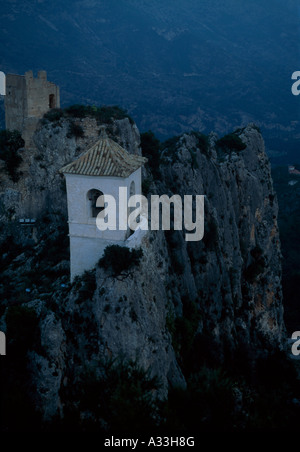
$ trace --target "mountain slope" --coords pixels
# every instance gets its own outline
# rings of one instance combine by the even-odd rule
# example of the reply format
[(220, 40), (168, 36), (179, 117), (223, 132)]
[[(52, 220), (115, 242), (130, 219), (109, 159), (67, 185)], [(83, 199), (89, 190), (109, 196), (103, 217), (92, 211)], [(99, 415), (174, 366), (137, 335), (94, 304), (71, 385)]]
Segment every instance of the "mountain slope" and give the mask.
[(0, 15), (2, 49), (0, 60), (0, 67), (6, 72), (23, 73), (30, 68), (36, 70), (43, 68), (48, 71), (49, 78), (61, 86), (63, 104), (81, 102), (95, 104), (119, 104), (133, 114), (142, 130), (151, 128), (161, 137), (170, 136), (191, 129), (225, 131), (254, 120), (267, 128), (266, 137), (286, 137), (299, 126), (289, 124), (298, 120), (298, 99), (291, 96), (291, 73), (297, 70), (298, 60), (299, 23), (297, 2), (277, 0), (242, 2), (237, 0), (189, 1), (144, 1), (130, 0), (108, 1), (51, 1), (17, 0), (4, 3)]

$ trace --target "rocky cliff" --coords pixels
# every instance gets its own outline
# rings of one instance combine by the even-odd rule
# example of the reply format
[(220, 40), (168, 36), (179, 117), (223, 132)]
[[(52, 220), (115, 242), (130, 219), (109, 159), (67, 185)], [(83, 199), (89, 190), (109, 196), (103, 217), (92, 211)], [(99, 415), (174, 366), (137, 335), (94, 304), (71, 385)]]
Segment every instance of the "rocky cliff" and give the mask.
[[(29, 308), (36, 313), (36, 333), (26, 352), (31, 397), (45, 420), (57, 414), (61, 416), (72, 399), (72, 388), (82, 383), (82, 373), (92, 369), (101, 373), (101, 363), (117, 359), (123, 362), (135, 362), (152, 377), (157, 376), (161, 387), (156, 392), (160, 398), (166, 397), (170, 387), (185, 387), (187, 379), (203, 365), (241, 362), (250, 373), (257, 359), (272, 351), (281, 349), (284, 331), (281, 285), (280, 245), (277, 224), (277, 203), (272, 184), (269, 164), (261, 134), (253, 124), (235, 133), (244, 146), (239, 150), (224, 146), (213, 132), (206, 140), (198, 133), (186, 134), (166, 142), (161, 154), (159, 168), (144, 170), (144, 181), (150, 194), (205, 194), (205, 231), (203, 241), (186, 243), (182, 231), (149, 231), (142, 243), (143, 257), (126, 277), (117, 277), (99, 266), (70, 285), (68, 274), (68, 258), (66, 196), (63, 179), (57, 171), (97, 140), (99, 127), (93, 118), (76, 119), (84, 131), (83, 137), (69, 136), (69, 120), (43, 121), (34, 136), (36, 148), (23, 153), (22, 175), (15, 184), (5, 175), (1, 175), (2, 267), (1, 329), (7, 333), (9, 351), (19, 306)], [(140, 137), (136, 126), (126, 118), (109, 124), (106, 132), (130, 152), (140, 153)], [(35, 227), (20, 226), (19, 218), (36, 218)]]

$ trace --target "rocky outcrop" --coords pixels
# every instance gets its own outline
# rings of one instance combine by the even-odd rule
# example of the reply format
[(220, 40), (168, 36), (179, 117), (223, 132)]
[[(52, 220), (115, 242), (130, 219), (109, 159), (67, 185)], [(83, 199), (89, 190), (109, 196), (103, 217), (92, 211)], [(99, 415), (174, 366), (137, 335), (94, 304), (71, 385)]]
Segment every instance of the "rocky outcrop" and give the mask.
[[(182, 231), (148, 232), (142, 243), (143, 256), (140, 263), (126, 277), (118, 278), (99, 268), (69, 285), (65, 272), (68, 261), (56, 262), (55, 277), (49, 277), (48, 289), (40, 289), (38, 281), (31, 290), (29, 304), (40, 316), (41, 346), (28, 354), (36, 396), (36, 403), (46, 419), (62, 411), (61, 390), (76, 380), (83, 369), (107, 359), (133, 360), (161, 381), (159, 396), (165, 398), (169, 386), (185, 386), (185, 372), (191, 370), (192, 362), (221, 362), (242, 356), (251, 363), (268, 350), (280, 348), (284, 332), (281, 286), (280, 246), (277, 223), (277, 205), (262, 137), (252, 124), (237, 133), (247, 147), (240, 151), (220, 152), (215, 134), (209, 136), (209, 145), (203, 148), (196, 134), (185, 134), (164, 150), (158, 176), (151, 184), (151, 194), (205, 194), (205, 231), (203, 240), (198, 242), (186, 242)], [(4, 213), (13, 206), (15, 210), (14, 217), (9, 219), (5, 213), (2, 218), (9, 229), (19, 216), (34, 216), (39, 218), (49, 213), (58, 224), (66, 220), (66, 197), (63, 181), (57, 170), (97, 140), (99, 126), (91, 119), (77, 120), (85, 131), (84, 138), (68, 137), (68, 122), (46, 123), (37, 131), (34, 138), (37, 149), (25, 156), (22, 178), (16, 185), (2, 179), (2, 205)], [(140, 142), (137, 128), (126, 119), (112, 123), (107, 130), (123, 146), (133, 153), (140, 153)], [(11, 276), (25, 264), (32, 272), (39, 264), (24, 255), (8, 269)], [(47, 261), (47, 253), (41, 251), (44, 238), (36, 244), (35, 252)], [(43, 237), (47, 231), (47, 224), (39, 223), (37, 237)], [(145, 176), (150, 180), (150, 171)]]
[(180, 298), (187, 296), (198, 303), (202, 316), (202, 326), (212, 341), (217, 341), (219, 358), (239, 347), (257, 356), (262, 350), (280, 346), (284, 333), (281, 285), (281, 254), (277, 218), (278, 208), (275, 194), (273, 190), (269, 162), (265, 153), (263, 140), (255, 125), (250, 125), (238, 134), (247, 147), (239, 152), (217, 153), (216, 136), (211, 134), (209, 147), (205, 153), (197, 148), (197, 136), (184, 134), (176, 145), (176, 161), (161, 167), (161, 181), (157, 186), (159, 192), (186, 194), (205, 194), (205, 232), (202, 242), (185, 242), (178, 232), (172, 233), (168, 245), (172, 257), (182, 263), (181, 267), (170, 276), (170, 286), (169, 297), (175, 307), (176, 312), (180, 313), (181, 307)]

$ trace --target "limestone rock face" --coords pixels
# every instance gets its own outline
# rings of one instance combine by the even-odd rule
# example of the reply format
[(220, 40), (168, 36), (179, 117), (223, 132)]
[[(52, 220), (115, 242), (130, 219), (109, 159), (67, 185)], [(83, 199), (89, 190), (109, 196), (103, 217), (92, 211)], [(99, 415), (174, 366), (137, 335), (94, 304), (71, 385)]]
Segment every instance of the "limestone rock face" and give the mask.
[[(272, 183), (269, 164), (262, 137), (252, 124), (240, 132), (240, 137), (247, 147), (239, 152), (219, 152), (216, 135), (210, 134), (208, 148), (202, 151), (196, 135), (183, 135), (177, 142), (172, 155), (164, 152), (159, 177), (152, 184), (152, 192), (158, 194), (205, 195), (205, 229), (203, 241), (186, 242), (182, 231), (149, 231), (142, 243), (143, 256), (140, 263), (125, 277), (116, 277), (98, 267), (89, 276), (89, 284), (83, 279), (70, 285), (62, 277), (53, 278), (46, 294), (41, 294), (37, 287), (31, 291), (31, 304), (40, 317), (41, 347), (29, 353), (29, 362), (36, 391), (36, 403), (47, 420), (61, 411), (61, 391), (67, 389), (71, 381), (75, 381), (82, 370), (105, 359), (135, 360), (153, 375), (157, 375), (161, 383), (160, 397), (166, 396), (169, 385), (185, 386), (184, 371), (176, 343), (175, 319), (184, 318), (187, 306), (196, 306), (200, 318), (192, 334), (199, 336), (199, 345), (193, 352), (192, 360), (198, 361), (208, 354), (217, 363), (239, 354), (250, 361), (270, 350), (281, 348), (284, 331), (281, 285), (280, 244), (277, 223), (277, 202)], [(86, 132), (83, 138), (68, 137), (68, 121), (44, 124), (34, 136), (37, 149), (24, 155), (23, 176), (16, 185), (3, 177), (1, 184), (1, 218), (6, 225), (2, 232), (3, 237), (12, 231), (21, 238), (23, 233), (16, 223), (21, 215), (41, 217), (47, 213), (51, 214), (52, 226), (66, 221), (66, 197), (63, 180), (57, 170), (72, 160), (97, 140), (98, 130), (94, 119), (76, 120)], [(106, 132), (130, 152), (140, 153), (140, 138), (137, 128), (126, 119), (109, 126)], [(47, 232), (47, 226), (40, 223), (37, 233), (37, 240)], [(14, 206), (13, 218), (8, 218), (7, 210)], [(19, 266), (25, 265), (25, 256), (19, 256)], [(56, 269), (63, 270), (67, 264), (63, 260)], [(33, 261), (27, 260), (26, 265), (34, 269)], [(12, 275), (16, 267), (16, 260), (10, 271)]]
[(40, 323), (41, 339), (41, 345), (46, 354), (38, 354), (35, 350), (28, 353), (31, 366), (32, 383), (35, 388), (35, 394), (36, 404), (42, 409), (44, 419), (49, 419), (56, 413), (60, 414), (60, 401), (59, 392), (63, 382), (63, 378), (66, 367), (66, 338), (65, 333), (62, 327), (61, 321), (56, 319), (54, 313), (50, 311)]
[[(265, 153), (263, 139), (255, 127), (251, 124), (241, 132), (240, 138), (248, 146), (242, 151), (217, 156), (215, 141), (211, 135), (211, 147), (207, 155), (197, 149), (197, 142), (195, 136), (183, 135), (178, 144), (176, 161), (162, 167), (162, 181), (157, 186), (160, 193), (199, 194), (205, 194), (205, 231), (203, 241), (186, 243), (177, 231), (172, 234), (169, 243), (169, 250), (174, 258), (181, 262), (180, 277), (170, 274), (170, 300), (178, 300), (187, 295), (199, 304), (202, 315), (202, 326), (209, 336), (219, 344), (218, 348), (220, 356), (236, 347), (249, 348), (256, 354), (265, 349), (280, 346), (284, 331), (281, 285), (281, 260), (280, 243), (277, 222), (278, 206), (273, 188), (268, 159)], [(195, 150), (194, 169), (191, 160), (191, 150)], [(175, 309), (180, 312), (181, 302)]]

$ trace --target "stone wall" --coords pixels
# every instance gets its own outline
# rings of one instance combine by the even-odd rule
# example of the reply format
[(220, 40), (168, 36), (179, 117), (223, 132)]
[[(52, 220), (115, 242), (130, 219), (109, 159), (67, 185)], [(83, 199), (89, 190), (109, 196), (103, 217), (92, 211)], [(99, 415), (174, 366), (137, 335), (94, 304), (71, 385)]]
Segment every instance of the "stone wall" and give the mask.
[(46, 71), (39, 71), (37, 78), (33, 78), (33, 71), (27, 71), (24, 76), (12, 74), (7, 74), (6, 79), (5, 114), (6, 129), (22, 131), (22, 136), (25, 141), (25, 147), (29, 148), (34, 146), (32, 139), (34, 133), (39, 119), (48, 111), (52, 108), (60, 108), (60, 98), (59, 87), (53, 83), (48, 81)]
[(26, 81), (24, 76), (17, 75), (13, 74), (6, 74), (6, 84), (5, 107), (5, 119), (6, 129), (22, 131), (24, 118), (26, 115)]
[(25, 75), (26, 85), (27, 109), (27, 117), (33, 117), (41, 118), (49, 109), (54, 108), (60, 108), (60, 100), (59, 87), (54, 84), (54, 83), (47, 81), (47, 76), (46, 71), (38, 71), (38, 77), (34, 79), (32, 71), (28, 71)]

